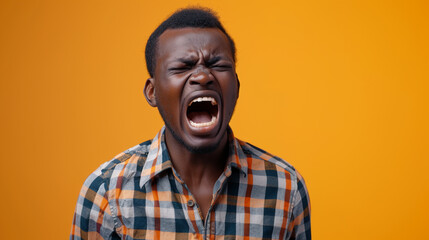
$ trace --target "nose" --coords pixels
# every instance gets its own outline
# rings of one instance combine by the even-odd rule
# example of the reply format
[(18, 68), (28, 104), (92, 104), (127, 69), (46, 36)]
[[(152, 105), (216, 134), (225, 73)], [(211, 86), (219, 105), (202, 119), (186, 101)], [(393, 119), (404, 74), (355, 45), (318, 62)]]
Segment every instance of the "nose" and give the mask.
[(214, 80), (213, 77), (213, 76), (207, 68), (203, 67), (200, 67), (196, 69), (195, 73), (193, 73), (189, 80), (190, 84), (193, 85), (208, 85), (212, 84)]

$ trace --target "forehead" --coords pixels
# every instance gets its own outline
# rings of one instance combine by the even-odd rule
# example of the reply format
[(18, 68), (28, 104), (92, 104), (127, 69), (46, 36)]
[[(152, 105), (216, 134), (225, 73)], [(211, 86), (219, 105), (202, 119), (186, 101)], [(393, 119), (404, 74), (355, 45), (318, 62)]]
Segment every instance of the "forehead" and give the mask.
[(165, 60), (176, 57), (183, 57), (202, 54), (207, 56), (212, 55), (220, 55), (231, 60), (233, 59), (231, 48), (227, 37), (218, 28), (182, 28), (180, 29), (169, 29), (160, 35), (157, 46), (157, 60)]

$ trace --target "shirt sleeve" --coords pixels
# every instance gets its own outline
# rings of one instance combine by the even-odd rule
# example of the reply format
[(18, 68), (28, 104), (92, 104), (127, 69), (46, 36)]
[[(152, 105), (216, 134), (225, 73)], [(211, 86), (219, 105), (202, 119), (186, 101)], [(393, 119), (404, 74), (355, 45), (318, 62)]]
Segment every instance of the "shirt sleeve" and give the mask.
[(297, 191), (294, 197), (293, 202), (292, 215), (290, 220), (290, 224), (288, 228), (288, 232), (290, 233), (290, 237), (287, 239), (294, 240), (311, 240), (310, 210), (310, 204), (308, 192), (305, 184), (304, 180), (301, 175), (297, 171)]
[(102, 175), (102, 166), (87, 178), (80, 192), (76, 206), (70, 237), (70, 240), (93, 239), (114, 239), (116, 235), (114, 225), (114, 221), (110, 211), (109, 203), (106, 192), (106, 183)]

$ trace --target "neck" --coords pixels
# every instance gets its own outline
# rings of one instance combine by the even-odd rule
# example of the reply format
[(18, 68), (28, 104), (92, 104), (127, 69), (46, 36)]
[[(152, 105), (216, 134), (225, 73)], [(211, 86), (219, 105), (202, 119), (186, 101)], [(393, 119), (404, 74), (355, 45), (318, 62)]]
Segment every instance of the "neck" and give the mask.
[(224, 170), (228, 156), (228, 134), (225, 133), (217, 147), (212, 151), (205, 153), (198, 153), (191, 151), (175, 139), (170, 131), (167, 128), (165, 134), (167, 148), (174, 167), (186, 184), (189, 185), (199, 184), (206, 181), (211, 182), (214, 184)]

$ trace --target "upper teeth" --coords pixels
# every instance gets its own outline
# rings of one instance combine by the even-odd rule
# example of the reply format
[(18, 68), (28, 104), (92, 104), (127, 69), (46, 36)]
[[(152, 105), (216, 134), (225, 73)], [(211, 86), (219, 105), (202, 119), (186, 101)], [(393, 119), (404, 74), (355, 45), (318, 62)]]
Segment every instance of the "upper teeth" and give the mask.
[(215, 99), (211, 97), (199, 97), (193, 100), (189, 103), (189, 107), (192, 103), (196, 102), (209, 101), (210, 101), (212, 105), (217, 105), (217, 103)]

